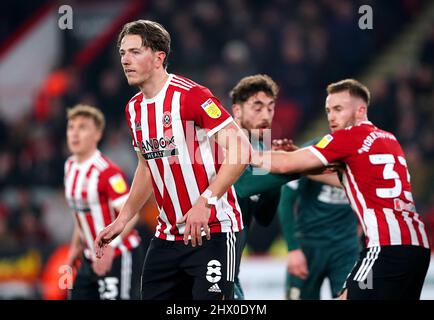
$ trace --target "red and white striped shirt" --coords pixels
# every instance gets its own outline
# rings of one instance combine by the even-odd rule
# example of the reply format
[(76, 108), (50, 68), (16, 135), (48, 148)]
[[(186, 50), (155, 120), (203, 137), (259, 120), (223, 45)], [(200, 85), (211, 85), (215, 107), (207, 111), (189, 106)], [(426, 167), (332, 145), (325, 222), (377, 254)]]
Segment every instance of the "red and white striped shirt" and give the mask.
[(410, 178), (404, 153), (399, 143), (393, 134), (379, 129), (370, 122), (366, 121), (358, 125), (337, 131), (324, 137), (318, 144), (309, 148), (325, 165), (336, 162), (345, 163), (345, 168), (342, 181), (351, 204), (358, 217), (366, 236), (367, 247), (395, 245), (414, 245), (429, 248), (429, 244), (424, 224), (416, 211), (411, 191)]
[[(177, 225), (176, 221), (186, 214), (209, 185), (215, 178), (220, 166), (219, 160), (222, 155), (222, 150), (211, 137), (221, 129), (233, 121), (232, 118), (208, 89), (186, 78), (171, 74), (161, 91), (152, 99), (146, 99), (141, 92), (135, 95), (126, 106), (126, 119), (132, 133), (134, 149), (142, 154), (146, 160), (151, 173), (154, 193), (160, 213), (156, 230), (156, 237), (168, 240), (182, 240), (185, 224)], [(243, 228), (241, 213), (233, 185), (228, 190), (218, 201), (217, 205), (212, 207), (209, 223), (211, 233), (239, 231)]]
[[(125, 179), (124, 173), (106, 157), (97, 150), (89, 159), (81, 163), (77, 162), (74, 156), (69, 157), (65, 163), (65, 174), (64, 179), (65, 191), (65, 195), (68, 205), (72, 211), (83, 236), (83, 241), (86, 246), (85, 253), (86, 257), (91, 258), (95, 256), (94, 247), (94, 241), (96, 237), (102, 229), (114, 221), (118, 214), (114, 206), (121, 204), (125, 201), (128, 195), (129, 189)], [(116, 248), (114, 253), (117, 255), (124, 251), (130, 250), (138, 246), (140, 242), (140, 238), (134, 229), (123, 240), (119, 236), (112, 241), (111, 245)]]

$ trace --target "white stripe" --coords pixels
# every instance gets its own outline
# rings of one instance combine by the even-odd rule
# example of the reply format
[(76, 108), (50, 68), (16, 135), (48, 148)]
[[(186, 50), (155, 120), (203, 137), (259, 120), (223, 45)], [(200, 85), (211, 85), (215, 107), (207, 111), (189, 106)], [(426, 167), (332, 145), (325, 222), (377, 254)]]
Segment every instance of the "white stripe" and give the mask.
[(344, 171), (342, 178), (342, 182), (344, 187), (346, 191), (347, 196), (350, 202), (352, 208), (358, 217), (361, 226), (365, 235), (367, 234), (366, 230), (366, 226), (362, 216), (359, 210), (356, 202), (353, 196), (347, 174)]
[(321, 152), (320, 152), (315, 148), (312, 146), (305, 148), (310, 151), (321, 161), (324, 166), (327, 166), (329, 163), (327, 159), (323, 156)]
[(171, 85), (182, 89), (188, 91), (190, 90), (190, 88), (183, 86), (183, 85), (172, 82)]
[(70, 206), (73, 205), (74, 201), (72, 193), (73, 182), (76, 172), (77, 169), (75, 163), (73, 163), (70, 168), (69, 173), (67, 177), (65, 177), (65, 196), (68, 202), (69, 207)]
[(398, 221), (395, 216), (393, 209), (383, 208), (383, 211), (385, 215), (386, 221), (388, 225), (388, 228), (390, 236), (390, 244), (393, 245), (401, 245), (402, 243), (402, 238), (400, 229)]
[(211, 137), (217, 132), (232, 122), (233, 122), (233, 119), (230, 115), (229, 118), (228, 118), (220, 124), (207, 132), (208, 137)]
[(132, 270), (132, 255), (130, 251), (122, 251), (121, 258), (121, 299), (125, 300), (130, 299), (131, 278)]
[[(178, 148), (179, 152), (178, 158), (183, 177), (185, 182), (188, 193), (189, 199), (192, 204), (196, 203), (197, 199), (199, 198), (200, 194), (196, 178), (194, 174), (192, 162), (190, 158), (189, 150), (189, 146), (185, 139), (185, 135), (182, 123), (180, 115), (180, 92), (175, 91), (173, 95), (172, 104), (172, 130), (173, 134), (176, 138), (176, 144)], [(193, 141), (190, 143), (193, 144)]]
[(366, 226), (367, 235), (369, 239), (368, 245), (366, 246), (370, 247), (379, 245), (379, 241), (378, 226), (377, 219), (375, 215), (375, 211), (367, 208), (365, 200), (362, 193), (360, 191), (351, 170), (347, 164), (346, 169), (357, 196), (357, 198), (362, 208), (364, 214), (363, 215)]
[(193, 87), (197, 85), (197, 84), (192, 81), (188, 79), (184, 79), (176, 75), (175, 76), (174, 74), (172, 79), (175, 79), (181, 82), (187, 84), (185, 85), (189, 85)]
[(188, 91), (189, 90), (194, 87), (193, 85), (189, 84), (184, 81), (180, 80), (182, 79), (177, 79), (175, 76), (173, 79), (172, 77), (172, 81), (171, 84), (174, 85), (179, 85), (183, 87), (186, 87)]
[(360, 275), (358, 281), (365, 281), (375, 262), (376, 261), (381, 250), (381, 248), (380, 246), (376, 246), (374, 250), (373, 256), (367, 267)]
[(87, 220), (85, 216), (85, 213), (81, 212), (78, 212), (77, 215), (79, 219), (81, 227), (82, 232), (87, 243), (88, 248), (91, 252), (92, 257), (95, 257), (94, 247), (94, 243), (93, 239)]
[[(209, 139), (205, 133), (205, 130), (200, 128), (196, 127), (196, 135), (204, 167), (207, 174), (208, 182), (208, 186), (213, 181), (216, 175), (215, 166), (213, 157), (213, 153)], [(226, 232), (231, 231), (231, 227), (230, 216), (225, 213), (232, 210), (227, 201), (227, 194), (225, 193), (218, 201), (216, 207), (216, 218), (220, 223), (222, 232)]]
[[(182, 218), (183, 215), (178, 196), (177, 186), (172, 171), (168, 158), (165, 157), (161, 159), (163, 165), (164, 171), (163, 183), (165, 186), (169, 196), (171, 202), (174, 208), (176, 221)], [(155, 120), (156, 130), (156, 137), (164, 137), (164, 128), (162, 123), (164, 103), (164, 96), (160, 96), (162, 97), (155, 100), (155, 119), (150, 119), (151, 121)]]
[(227, 281), (234, 281), (235, 275), (235, 236), (233, 232), (228, 232), (227, 234), (226, 232), (227, 239), (226, 243), (227, 247)]
[(118, 207), (120, 206), (121, 208), (126, 201), (129, 195), (130, 194), (125, 194), (121, 196), (114, 200), (111, 200), (111, 203), (113, 207)]
[(135, 235), (131, 235), (128, 237), (128, 241), (130, 242), (132, 248), (134, 248), (138, 247), (139, 243), (139, 242), (136, 237)]
[(416, 231), (413, 225), (412, 220), (409, 216), (409, 213), (403, 210), (402, 215), (409, 229), (411, 238), (411, 244), (414, 245), (419, 245), (419, 242), (417, 236)]
[(98, 235), (101, 230), (104, 229), (105, 225), (104, 221), (103, 212), (100, 201), (99, 196), (98, 189), (99, 171), (93, 168), (88, 181), (88, 198), (89, 206), (91, 210), (91, 214), (94, 224), (96, 235)]
[[(163, 180), (160, 174), (155, 159), (146, 160), (151, 173), (153, 181), (157, 188), (162, 200), (164, 197), (164, 187)], [(141, 105), (141, 115), (142, 137), (143, 141), (149, 140), (148, 111), (146, 102), (142, 100)], [(173, 225), (170, 224), (166, 214), (163, 209), (164, 208), (159, 208), (160, 218), (165, 222), (167, 227), (164, 232), (167, 236), (167, 240), (174, 240), (174, 236), (169, 236), (169, 231)], [(160, 233), (157, 225), (156, 232), (158, 232), (157, 238)], [(162, 226), (159, 221), (160, 231)], [(153, 121), (154, 119), (149, 120)]]
[(366, 269), (373, 256), (375, 248), (376, 247), (370, 247), (366, 255), (363, 259), (361, 264), (358, 270), (353, 279), (355, 281), (359, 281), (360, 276)]
[(187, 87), (191, 89), (194, 86), (191, 84), (186, 83), (188, 82), (182, 81), (182, 80), (175, 77), (173, 77), (172, 80), (172, 84), (179, 84), (183, 86)]
[(421, 235), (422, 239), (423, 245), (425, 248), (429, 248), (429, 243), (425, 229), (424, 224), (419, 218), (419, 214), (415, 213), (413, 218), (418, 224), (419, 231)]
[[(130, 125), (134, 140), (134, 141), (137, 146), (138, 140), (137, 142), (136, 125), (135, 120), (136, 114), (135, 110), (134, 105), (136, 101), (134, 101), (129, 103), (129, 113), (130, 117), (129, 122), (130, 120)], [(136, 152), (137, 151), (140, 151), (139, 148), (135, 147)], [(143, 128), (143, 120), (141, 124)], [(142, 108), (142, 105), (141, 106)], [(137, 149), (139, 150), (136, 150)]]

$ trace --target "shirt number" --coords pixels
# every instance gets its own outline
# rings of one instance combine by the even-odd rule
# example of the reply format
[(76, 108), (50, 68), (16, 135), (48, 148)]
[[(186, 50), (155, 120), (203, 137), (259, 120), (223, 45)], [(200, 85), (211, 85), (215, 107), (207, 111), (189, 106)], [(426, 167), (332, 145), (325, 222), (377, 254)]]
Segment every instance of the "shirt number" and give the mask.
[[(398, 174), (394, 169), (395, 161), (395, 157), (390, 154), (378, 154), (374, 155), (370, 155), (369, 159), (372, 165), (384, 165), (383, 176), (384, 180), (394, 180), (396, 185), (392, 188), (376, 188), (376, 195), (381, 198), (393, 198), (397, 197), (401, 194), (402, 190), (402, 183), (400, 178)], [(399, 162), (407, 168), (406, 160), (402, 157), (398, 157)], [(408, 178), (409, 180), (409, 176), (407, 173)]]

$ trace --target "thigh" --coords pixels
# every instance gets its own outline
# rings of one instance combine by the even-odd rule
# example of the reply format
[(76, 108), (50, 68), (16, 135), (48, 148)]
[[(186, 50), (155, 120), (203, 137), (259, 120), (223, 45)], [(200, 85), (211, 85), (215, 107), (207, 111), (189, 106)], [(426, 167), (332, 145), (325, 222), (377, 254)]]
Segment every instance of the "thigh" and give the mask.
[(324, 249), (310, 246), (301, 246), (306, 259), (309, 273), (305, 280), (293, 275), (287, 274), (287, 298), (290, 300), (320, 300), (320, 292), (321, 286), (325, 278), (325, 262), (327, 259), (327, 254)]
[(111, 300), (119, 300), (140, 299), (140, 280), (142, 269), (143, 260), (142, 247), (139, 246), (133, 249), (124, 251), (114, 259), (112, 267), (109, 273), (104, 276), (99, 278), (98, 282), (99, 286), (99, 292), (102, 300), (108, 299)]
[(333, 252), (328, 262), (327, 272), (327, 276), (329, 279), (333, 298), (337, 298), (341, 293), (344, 283), (354, 266), (357, 261), (359, 253), (359, 249), (356, 247), (349, 250), (345, 248), (338, 249)]
[(73, 287), (69, 293), (69, 300), (99, 300), (100, 298), (98, 290), (98, 278), (94, 273), (91, 267), (91, 261), (86, 258), (83, 258), (80, 266), (77, 271), (77, 274), (74, 281)]
[[(385, 247), (375, 247), (364, 250), (361, 258), (355, 266), (346, 282), (348, 289), (348, 299), (363, 299), (367, 300), (372, 299), (418, 299), (420, 294), (424, 276), (430, 259), (426, 259), (429, 250), (421, 247), (413, 246), (387, 246)], [(412, 288), (413, 284), (416, 287)]]
[(183, 260), (182, 266), (187, 274), (194, 278), (192, 292), (193, 299), (198, 300), (223, 300), (233, 299), (235, 275), (238, 271), (239, 265), (239, 256), (238, 251), (240, 247), (239, 241), (240, 233), (219, 233), (211, 235), (211, 240), (204, 240), (204, 244), (200, 247), (193, 248), (193, 252), (187, 259)]
[(185, 246), (181, 241), (169, 241), (153, 238), (150, 243), (143, 266), (141, 285), (141, 299), (146, 300), (167, 300), (171, 299), (178, 300), (191, 299), (192, 278), (185, 274), (180, 267), (180, 259), (184, 250), (177, 250)]

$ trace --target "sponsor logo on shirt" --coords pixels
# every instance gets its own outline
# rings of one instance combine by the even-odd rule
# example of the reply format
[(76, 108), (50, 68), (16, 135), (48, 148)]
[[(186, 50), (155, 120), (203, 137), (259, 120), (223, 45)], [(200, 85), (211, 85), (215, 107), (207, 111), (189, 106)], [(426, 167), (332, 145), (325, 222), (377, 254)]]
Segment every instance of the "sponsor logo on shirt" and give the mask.
[(325, 136), (316, 144), (316, 148), (317, 147), (321, 149), (323, 149), (333, 140), (333, 136), (329, 134)]
[(221, 115), (222, 114), (220, 109), (219, 108), (211, 98), (209, 98), (206, 102), (201, 105), (201, 106), (210, 118), (216, 119), (220, 117)]
[(109, 182), (114, 191), (119, 194), (126, 192), (127, 188), (127, 186), (121, 174), (117, 174), (109, 178)]
[(149, 160), (177, 155), (180, 154), (179, 153), (175, 143), (175, 136), (168, 137), (166, 136), (158, 139), (156, 138), (152, 138), (148, 140), (141, 142), (141, 150), (145, 159)]

